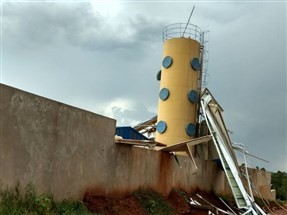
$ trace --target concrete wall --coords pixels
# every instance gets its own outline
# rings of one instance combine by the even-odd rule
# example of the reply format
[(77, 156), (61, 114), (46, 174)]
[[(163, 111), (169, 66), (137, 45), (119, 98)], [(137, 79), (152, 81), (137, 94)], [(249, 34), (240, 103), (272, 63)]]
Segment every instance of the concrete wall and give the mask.
[(63, 104), (6, 86), (1, 84), (0, 89), (1, 100), (0, 105), (1, 117), (0, 124), (1, 128), (0, 139), (1, 140), (0, 147), (0, 177), (2, 185), (13, 185), (18, 181), (24, 184), (30, 182), (34, 183), (40, 192), (45, 191), (54, 193), (56, 197), (61, 198), (76, 195), (79, 188), (83, 189), (85, 185), (94, 181), (96, 176), (98, 184), (106, 184), (105, 178), (97, 176), (104, 173), (107, 166), (106, 162), (109, 155), (107, 148), (113, 140), (115, 121), (111, 119)]
[(141, 187), (150, 187), (166, 195), (173, 188), (179, 188), (189, 191), (199, 189), (207, 191), (216, 190), (220, 193), (225, 192), (226, 180), (224, 175), (214, 162), (210, 161), (196, 160), (199, 170), (196, 175), (194, 167), (188, 157), (179, 157), (180, 167), (172, 156), (166, 153), (123, 145), (114, 144), (115, 120), (44, 98), (1, 84), (0, 85), (0, 182), (2, 186), (14, 186), (18, 181), (24, 185), (31, 182), (36, 186), (38, 191), (52, 193), (56, 199), (73, 198), (82, 198), (86, 191), (102, 195), (122, 197)]

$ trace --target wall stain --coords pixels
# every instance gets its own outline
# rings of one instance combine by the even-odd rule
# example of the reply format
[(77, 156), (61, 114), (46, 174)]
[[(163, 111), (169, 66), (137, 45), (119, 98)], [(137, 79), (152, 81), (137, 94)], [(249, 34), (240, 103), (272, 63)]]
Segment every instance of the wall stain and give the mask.
[(168, 189), (169, 187), (169, 173), (170, 169), (171, 157), (168, 153), (162, 153), (164, 152), (160, 153), (160, 162), (159, 175), (157, 183), (157, 185), (159, 189), (164, 195), (168, 195), (169, 191)]

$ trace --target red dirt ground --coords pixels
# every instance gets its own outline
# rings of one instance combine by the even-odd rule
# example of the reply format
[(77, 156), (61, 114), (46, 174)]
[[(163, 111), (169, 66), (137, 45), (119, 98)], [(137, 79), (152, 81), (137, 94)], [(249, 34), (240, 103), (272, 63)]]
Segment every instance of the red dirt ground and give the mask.
[(131, 196), (121, 200), (108, 198), (106, 197), (85, 195), (84, 202), (87, 207), (90, 211), (107, 215), (111, 214), (114, 215), (135, 215), (133, 214), (140, 215), (146, 215), (143, 208), (140, 205), (137, 200), (134, 196)]
[(287, 204), (283, 205), (284, 206), (280, 205), (279, 205), (275, 202), (269, 202), (268, 204), (268, 208), (265, 206), (263, 206), (264, 211), (270, 213), (270, 214), (279, 215), (287, 215)]
[[(223, 210), (227, 211), (228, 209), (222, 202), (218, 197), (213, 194), (201, 192), (199, 191), (195, 193), (189, 195), (182, 191), (173, 190), (166, 199), (166, 200), (174, 210), (176, 215), (208, 214), (208, 209), (215, 213), (215, 208), (210, 205), (213, 205)], [(84, 202), (87, 207), (90, 211), (106, 215), (143, 215), (147, 215), (135, 196), (130, 196), (124, 199), (114, 199), (106, 197), (86, 194), (84, 198)], [(283, 215), (287, 215), (287, 205), (282, 208), (274, 202), (270, 202), (268, 207), (272, 210), (272, 212), (263, 207), (265, 211), (270, 214)], [(202, 208), (194, 207), (189, 204), (191, 198), (205, 207)], [(203, 197), (203, 200), (195, 194), (198, 194)], [(236, 209), (233, 210), (237, 213)], [(218, 214), (223, 214), (219, 212)]]

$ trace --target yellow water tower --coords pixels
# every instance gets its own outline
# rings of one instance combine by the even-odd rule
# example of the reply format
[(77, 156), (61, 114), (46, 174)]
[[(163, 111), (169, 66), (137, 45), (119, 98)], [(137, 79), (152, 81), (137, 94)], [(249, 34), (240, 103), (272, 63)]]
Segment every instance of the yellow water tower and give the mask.
[(201, 71), (201, 31), (197, 26), (190, 24), (189, 25), (179, 23), (166, 26), (163, 30), (163, 42), (164, 40), (162, 67), (157, 77), (160, 82), (160, 86), (158, 108), (158, 115), (156, 137), (156, 141), (169, 145), (188, 140), (193, 138), (196, 133), (196, 124), (198, 120), (197, 112), (199, 95), (200, 95)]

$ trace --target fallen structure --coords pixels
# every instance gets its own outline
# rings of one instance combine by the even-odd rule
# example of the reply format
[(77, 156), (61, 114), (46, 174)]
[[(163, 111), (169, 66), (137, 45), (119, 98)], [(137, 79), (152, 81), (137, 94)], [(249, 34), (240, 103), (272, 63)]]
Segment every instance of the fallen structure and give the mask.
[[(242, 177), (230, 138), (222, 116), (223, 110), (212, 95), (208, 89), (201, 90), (206, 73), (204, 64), (207, 51), (205, 45), (208, 41), (205, 40), (205, 32), (201, 31), (200, 28), (191, 24), (178, 23), (167, 26), (163, 30), (163, 37), (164, 45), (162, 67), (157, 77), (160, 82), (160, 87), (158, 109), (158, 116), (135, 127), (136, 129), (141, 130), (146, 123), (148, 128), (143, 133), (154, 131), (155, 126), (151, 126), (157, 121), (155, 138), (157, 142), (167, 144), (167, 146), (159, 150), (174, 153), (184, 152), (189, 156), (195, 168), (195, 173), (198, 169), (194, 157), (196, 155), (204, 159), (215, 160), (219, 160), (224, 171), (232, 193), (238, 208), (242, 211), (242, 214), (265, 214), (263, 210), (255, 204), (247, 170), (247, 183), (249, 187), (249, 194), (243, 184)], [(209, 156), (206, 145), (212, 145)], [(201, 152), (196, 153), (195, 148), (201, 149)], [(203, 122), (207, 129), (202, 126)], [(203, 148), (200, 144), (204, 144)]]
[[(208, 129), (212, 136), (213, 142), (215, 146), (221, 162), (223, 168), (229, 184), (232, 191), (233, 196), (239, 209), (243, 210), (242, 214), (252, 214), (256, 215), (259, 214), (265, 215), (265, 213), (255, 202), (253, 197), (252, 190), (250, 190), (250, 196), (244, 187), (243, 183), (241, 179), (239, 167), (233, 149), (232, 144), (230, 139), (221, 114), (222, 111), (220, 107), (209, 91), (205, 89), (202, 94), (201, 99), (201, 106), (204, 117), (207, 123)], [(248, 184), (250, 184), (248, 177)]]

